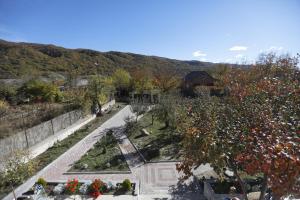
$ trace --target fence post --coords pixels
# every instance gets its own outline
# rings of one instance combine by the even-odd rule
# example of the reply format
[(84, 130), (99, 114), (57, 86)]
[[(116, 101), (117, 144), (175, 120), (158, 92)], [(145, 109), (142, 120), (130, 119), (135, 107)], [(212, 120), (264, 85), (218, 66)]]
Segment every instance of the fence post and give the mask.
[(26, 130), (25, 121), (23, 113), (21, 114), (23, 122), (23, 127), (26, 141), (27, 148), (29, 148), (29, 144), (27, 135)]
[(69, 119), (70, 125), (72, 125), (71, 116), (71, 112), (74, 112), (72, 111), (70, 112), (69, 113)]
[(54, 130), (53, 121), (52, 122), (53, 119), (50, 120), (51, 124), (53, 136), (55, 134)]

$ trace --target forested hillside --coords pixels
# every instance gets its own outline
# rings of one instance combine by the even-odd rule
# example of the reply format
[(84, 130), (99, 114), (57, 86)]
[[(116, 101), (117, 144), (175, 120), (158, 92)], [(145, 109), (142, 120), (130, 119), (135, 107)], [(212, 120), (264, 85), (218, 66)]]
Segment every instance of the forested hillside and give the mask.
[(52, 45), (48, 45), (27, 43), (17, 43), (0, 40), (0, 79), (14, 78), (18, 78), (30, 76), (42, 76), (56, 78), (74, 71), (79, 75), (89, 75), (97, 73), (109, 74), (119, 67), (125, 68), (129, 71), (134, 68), (146, 68), (152, 71), (161, 68), (172, 68), (180, 73), (184, 73), (193, 70), (201, 70), (213, 67), (215, 64), (207, 62), (193, 61), (183, 61), (153, 56), (148, 56), (130, 53), (116, 52), (102, 52), (86, 49), (68, 49)]

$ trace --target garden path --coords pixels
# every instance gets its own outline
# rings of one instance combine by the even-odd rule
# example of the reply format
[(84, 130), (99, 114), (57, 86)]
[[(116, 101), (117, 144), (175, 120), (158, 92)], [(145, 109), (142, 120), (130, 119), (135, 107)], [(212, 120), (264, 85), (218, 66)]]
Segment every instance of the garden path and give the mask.
[(113, 132), (114, 134), (114, 135), (118, 141), (120, 149), (121, 149), (122, 153), (124, 156), (128, 165), (132, 172), (134, 169), (132, 168), (138, 167), (144, 164), (144, 162), (138, 151), (137, 151), (133, 145), (124, 133), (124, 129), (122, 127), (121, 129), (117, 129)]
[[(92, 180), (96, 178), (99, 178), (105, 181), (123, 181), (126, 177), (133, 181), (137, 181), (133, 174), (65, 174), (74, 162), (78, 160), (90, 149), (91, 149), (96, 142), (105, 135), (106, 132), (111, 129), (120, 127), (125, 125), (125, 119), (129, 117), (133, 117), (134, 115), (131, 110), (130, 106), (125, 106), (125, 107), (95, 130), (88, 135), (55, 160), (31, 178), (18, 187), (15, 191), (16, 195), (19, 196), (30, 188), (40, 176), (49, 182), (53, 181), (54, 182), (65, 181), (69, 179), (76, 178), (80, 180)], [(11, 193), (5, 197), (4, 200), (13, 200), (13, 194)]]
[[(69, 179), (77, 178), (81, 181), (93, 180), (97, 177), (106, 182), (120, 182), (127, 178), (136, 183), (137, 185), (137, 193), (140, 194), (141, 199), (155, 199), (159, 198), (166, 199), (198, 199), (203, 196), (200, 193), (199, 185), (192, 179), (180, 185), (177, 178), (181, 175), (176, 171), (175, 162), (155, 163), (148, 163), (144, 164), (143, 160), (132, 144), (123, 132), (123, 126), (125, 125), (127, 117), (134, 117), (130, 106), (126, 106), (120, 111), (72, 147), (66, 152), (16, 189), (17, 196), (20, 196), (32, 186), (39, 177), (43, 177), (47, 182), (65, 182)], [(131, 174), (86, 174), (82, 173), (74, 174), (65, 174), (71, 168), (72, 164), (81, 158), (98, 140), (104, 136), (107, 130), (119, 130), (113, 132), (119, 142), (119, 145), (132, 172)], [(11, 193), (3, 199), (8, 200), (14, 199), (12, 193)]]

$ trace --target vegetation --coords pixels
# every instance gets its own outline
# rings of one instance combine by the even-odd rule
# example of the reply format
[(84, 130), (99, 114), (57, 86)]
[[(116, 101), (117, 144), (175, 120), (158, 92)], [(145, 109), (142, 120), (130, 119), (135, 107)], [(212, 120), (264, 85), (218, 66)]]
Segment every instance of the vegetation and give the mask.
[(24, 43), (16, 43), (0, 40), (0, 78), (15, 78), (43, 76), (55, 80), (59, 79), (61, 75), (70, 80), (74, 80), (76, 77), (84, 75), (93, 75), (98, 70), (103, 75), (112, 74), (119, 66), (130, 71), (130, 70), (136, 67), (153, 71), (163, 68), (177, 69), (181, 74), (187, 71), (206, 69), (215, 65), (214, 64), (205, 62), (195, 61), (182, 61), (152, 56), (145, 56), (131, 53), (111, 52), (104, 52), (106, 53), (85, 49), (67, 49), (51, 45), (34, 44)]
[(4, 116), (8, 111), (9, 109), (9, 105), (6, 101), (2, 100), (0, 100), (0, 117)]
[[(72, 104), (44, 103), (26, 104), (15, 106), (10, 106), (5, 100), (4, 107), (0, 107), (0, 118), (1, 116), (0, 125), (0, 138), (4, 138), (14, 134), (25, 129), (30, 128), (36, 125), (51, 119), (65, 113), (78, 108), (76, 105)], [(2, 102), (0, 99), (0, 104)]]
[(5, 101), (10, 103), (12, 104), (16, 104), (17, 100), (16, 98), (17, 92), (17, 88), (16, 86), (4, 84), (0, 84), (0, 99), (1, 101)]
[(128, 95), (128, 91), (130, 90), (131, 84), (131, 77), (129, 73), (126, 70), (119, 68), (112, 74), (112, 78), (114, 86), (120, 94), (119, 94), (120, 96), (124, 95)]
[(163, 68), (153, 73), (154, 80), (153, 80), (155, 87), (159, 88), (162, 93), (165, 93), (170, 92), (170, 91), (175, 89), (180, 86), (181, 82), (181, 80), (180, 76), (178, 72), (169, 68)]
[(43, 186), (43, 188), (46, 188), (47, 184), (47, 181), (44, 179), (40, 177), (37, 181), (36, 184)]
[[(63, 140), (57, 143), (46, 151), (35, 158), (31, 160), (30, 165), (25, 164), (25, 163), (21, 165), (21, 169), (20, 173), (16, 173), (16, 175), (7, 177), (22, 176), (21, 178), (17, 180), (23, 181), (29, 178), (29, 177), (45, 167), (78, 142), (94, 130), (111, 117), (120, 109), (123, 107), (121, 103), (119, 109), (113, 109), (111, 113), (106, 114), (101, 117), (97, 118), (85, 126)], [(5, 178), (3, 178), (4, 174), (0, 174), (1, 179), (0, 180), (0, 194), (4, 196), (11, 191), (11, 187), (8, 183)], [(26, 173), (22, 173), (23, 168)], [(16, 160), (20, 159), (18, 155)], [(22, 182), (19, 182), (15, 185), (18, 185)], [(24, 159), (20, 160), (24, 162)], [(10, 172), (13, 173), (13, 171)]]
[(131, 181), (129, 179), (125, 179), (122, 183), (122, 189), (124, 189), (126, 191), (130, 191), (131, 189)]
[[(175, 128), (169, 127), (166, 128), (164, 123), (159, 121), (155, 118), (153, 125), (152, 122), (152, 117), (150, 113), (146, 113), (139, 121), (138, 123), (132, 122), (127, 122), (127, 130), (126, 130), (130, 140), (134, 143), (144, 156), (146, 160), (150, 161), (169, 160), (181, 160), (181, 154), (180, 150), (182, 147), (182, 138), (180, 134), (176, 132)], [(149, 135), (146, 135), (140, 131), (144, 128), (149, 132)]]
[[(24, 181), (29, 177), (33, 175), (35, 171), (36, 163), (34, 160), (30, 160), (29, 155), (27, 151), (15, 151), (8, 157), (1, 161), (4, 165), (3, 167), (7, 170), (3, 171), (1, 169), (0, 176), (0, 198), (4, 197), (5, 194), (10, 192), (12, 190), (13, 194), (16, 200), (16, 198), (14, 190), (14, 188), (20, 184)], [(28, 160), (28, 162), (25, 161)]]
[(107, 133), (107, 135), (103, 137), (95, 144), (93, 148), (88, 151), (85, 155), (81, 157), (81, 159), (77, 161), (69, 171), (124, 171), (128, 171), (129, 169), (125, 159), (121, 152), (119, 148), (118, 143), (114, 136), (110, 133)]
[(170, 95), (165, 95), (161, 96), (159, 103), (156, 105), (155, 106), (151, 112), (159, 121), (164, 123), (165, 124), (165, 128), (167, 128), (170, 126), (174, 128), (176, 128), (176, 110), (180, 104), (181, 100), (182, 99), (178, 96)]
[(28, 98), (31, 100), (35, 101), (54, 102), (58, 102), (62, 100), (62, 94), (57, 86), (53, 84), (37, 80), (31, 80), (27, 82), (22, 86), (22, 87), (18, 89), (18, 95), (24, 98)]
[(106, 184), (99, 179), (95, 179), (90, 186), (90, 193), (92, 197), (96, 198), (104, 192), (105, 192), (107, 188)]
[(66, 193), (73, 194), (78, 191), (79, 187), (79, 184), (78, 179), (73, 178), (75, 179), (71, 180), (68, 180), (66, 187)]
[(300, 76), (299, 71), (296, 66), (298, 62), (297, 58), (283, 57), (277, 57), (272, 54), (262, 56), (256, 65), (247, 70), (235, 69), (229, 71), (222, 79), (223, 83), (229, 90), (229, 95), (222, 98), (210, 97), (204, 97), (188, 103), (184, 106), (183, 115), (178, 118), (179, 128), (184, 135), (184, 161), (177, 166), (178, 170), (183, 172), (188, 178), (192, 173), (192, 168), (201, 164), (209, 163), (221, 176), (226, 168), (232, 170), (240, 185), (246, 199), (247, 192), (244, 180), (240, 176), (239, 170), (251, 175), (263, 175), (260, 200), (264, 198), (267, 188), (270, 187), (275, 198), (279, 198), (291, 194), (298, 194), (300, 190), (299, 179), (300, 174), (299, 146), (300, 148), (299, 137), (300, 86), (299, 82)]

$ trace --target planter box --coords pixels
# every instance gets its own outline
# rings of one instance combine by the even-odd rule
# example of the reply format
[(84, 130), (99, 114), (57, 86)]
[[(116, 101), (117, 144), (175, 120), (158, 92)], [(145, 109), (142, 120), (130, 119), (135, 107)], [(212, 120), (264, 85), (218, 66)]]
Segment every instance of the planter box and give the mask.
[[(90, 200), (94, 199), (89, 195), (86, 195), (77, 193), (73, 195), (66, 194), (64, 193), (56, 195), (52, 192), (53, 188), (58, 184), (63, 183), (65, 182), (49, 182), (48, 181), (47, 186), (45, 189), (47, 194), (48, 200)], [(124, 191), (120, 190), (121, 183), (116, 183), (115, 185), (115, 189), (109, 191), (99, 196), (111, 196), (120, 195), (135, 196), (136, 194), (136, 183), (131, 183), (131, 185), (132, 189), (129, 191)], [(23, 200), (21, 199), (27, 199), (31, 198), (34, 194), (34, 193), (33, 189), (31, 189), (26, 192), (22, 194), (23, 195), (17, 199)], [(78, 182), (82, 184), (85, 182)]]

